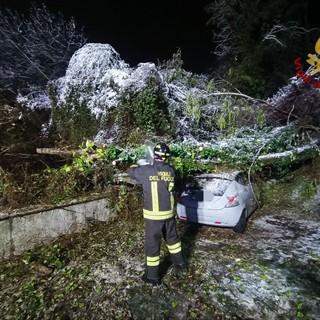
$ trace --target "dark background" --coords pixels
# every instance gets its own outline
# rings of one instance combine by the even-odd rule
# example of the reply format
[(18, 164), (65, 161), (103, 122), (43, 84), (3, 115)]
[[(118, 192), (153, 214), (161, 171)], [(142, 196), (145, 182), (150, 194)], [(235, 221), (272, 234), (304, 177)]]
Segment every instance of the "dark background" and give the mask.
[[(36, 4), (44, 3), (51, 12), (55, 13), (60, 12), (66, 17), (74, 17), (78, 26), (83, 28), (88, 42), (109, 43), (119, 53), (122, 59), (133, 67), (141, 62), (160, 62), (170, 59), (175, 52), (180, 48), (182, 53), (183, 69), (198, 73), (205, 73), (214, 62), (212, 34), (212, 28), (207, 23), (209, 16), (204, 9), (212, 0), (121, 0), (33, 0)], [(320, 27), (320, 0), (309, 0), (308, 20), (311, 27)], [(8, 8), (27, 13), (31, 0), (0, 0), (0, 8)]]
[[(212, 30), (207, 24), (209, 17), (204, 8), (211, 0), (163, 0), (157, 1), (151, 0), (147, 1), (143, 0), (138, 1), (128, 0), (35, 0), (37, 4), (44, 3), (51, 12), (60, 12), (66, 17), (73, 17), (79, 27), (84, 27), (84, 32), (89, 42), (108, 43), (119, 53), (122, 59), (133, 67), (141, 62), (160, 62), (170, 59), (175, 52), (180, 48), (182, 53), (183, 68), (189, 71), (200, 73), (205, 72), (210, 65), (213, 58), (212, 51)], [(0, 7), (13, 9), (22, 13), (27, 12), (31, 1), (27, 0), (0, 0)]]

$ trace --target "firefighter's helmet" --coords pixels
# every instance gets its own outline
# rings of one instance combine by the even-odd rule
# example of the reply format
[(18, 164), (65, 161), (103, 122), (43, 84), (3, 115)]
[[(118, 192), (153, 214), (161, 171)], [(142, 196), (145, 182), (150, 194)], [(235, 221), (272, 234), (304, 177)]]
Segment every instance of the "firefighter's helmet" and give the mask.
[(158, 143), (154, 148), (154, 158), (158, 160), (162, 160), (165, 161), (169, 156), (170, 158), (170, 150), (168, 146), (164, 143)]

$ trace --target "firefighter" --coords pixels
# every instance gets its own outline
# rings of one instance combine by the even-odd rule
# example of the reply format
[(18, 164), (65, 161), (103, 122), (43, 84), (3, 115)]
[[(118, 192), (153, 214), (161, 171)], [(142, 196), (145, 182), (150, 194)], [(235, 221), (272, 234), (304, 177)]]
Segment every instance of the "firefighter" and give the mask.
[(170, 165), (165, 162), (170, 155), (170, 148), (164, 143), (158, 143), (153, 150), (153, 156), (154, 160), (152, 164), (136, 165), (129, 168), (128, 173), (131, 178), (136, 180), (142, 183), (144, 199), (143, 214), (145, 222), (145, 239), (146, 271), (142, 279), (147, 283), (155, 285), (161, 285), (159, 269), (160, 261), (160, 245), (162, 237), (164, 238), (173, 263), (180, 274), (186, 272), (186, 265), (182, 254), (181, 243), (176, 230), (176, 222), (174, 212), (174, 203), (173, 190), (175, 182), (175, 175), (174, 170)]

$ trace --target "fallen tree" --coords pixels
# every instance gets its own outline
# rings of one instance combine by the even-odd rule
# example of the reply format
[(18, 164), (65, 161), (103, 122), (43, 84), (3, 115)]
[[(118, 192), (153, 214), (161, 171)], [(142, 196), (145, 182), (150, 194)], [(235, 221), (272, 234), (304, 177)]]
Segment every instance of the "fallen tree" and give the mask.
[(260, 156), (258, 156), (257, 161), (261, 163), (263, 165), (275, 164), (278, 160), (281, 161), (285, 159), (288, 159), (293, 162), (297, 161), (301, 162), (305, 160), (313, 158), (318, 155), (320, 155), (320, 140), (315, 140), (310, 143), (293, 149), (278, 153), (273, 153)]

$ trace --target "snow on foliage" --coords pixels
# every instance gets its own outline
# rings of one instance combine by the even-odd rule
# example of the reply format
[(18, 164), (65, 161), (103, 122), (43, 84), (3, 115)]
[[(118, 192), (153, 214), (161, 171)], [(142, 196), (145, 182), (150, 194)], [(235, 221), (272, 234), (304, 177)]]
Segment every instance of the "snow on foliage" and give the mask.
[[(294, 90), (297, 84), (292, 83), (279, 90), (267, 103), (271, 109), (276, 109), (279, 104), (288, 103), (288, 121), (277, 124), (275, 130), (260, 130), (255, 127), (250, 129), (244, 123), (229, 138), (219, 139), (221, 128), (217, 127), (217, 121), (226, 106), (228, 113), (222, 114), (226, 119), (234, 112), (230, 110), (242, 109), (235, 100), (231, 100), (222, 89), (222, 93), (215, 89), (215, 83), (210, 83), (209, 76), (193, 74), (182, 69), (177, 69), (173, 66), (157, 66), (153, 63), (141, 63), (134, 67), (130, 67), (120, 56), (110, 44), (88, 43), (75, 52), (70, 61), (64, 77), (57, 79), (50, 84), (54, 89), (55, 108), (76, 108), (75, 103), (80, 104), (89, 110), (91, 114), (102, 123), (108, 116), (110, 111), (118, 107), (123, 99), (129, 99), (144, 90), (148, 84), (148, 80), (152, 79), (154, 85), (160, 87), (168, 106), (168, 113), (176, 122), (176, 139), (171, 142), (190, 146), (205, 145), (212, 148), (232, 150), (231, 156), (236, 156), (246, 150), (257, 156), (271, 152), (281, 152), (292, 148), (277, 150), (270, 150), (270, 146), (277, 137), (282, 135), (282, 129), (290, 127), (291, 102), (287, 98), (294, 96)], [(109, 128), (99, 127), (94, 140), (100, 144), (115, 144), (120, 135), (118, 123), (113, 123)], [(19, 101), (32, 108), (49, 105), (49, 98), (43, 94), (30, 97), (19, 97)], [(313, 93), (315, 103), (319, 96), (319, 92)], [(235, 118), (241, 118), (242, 114), (235, 114)], [(304, 99), (308, 92), (299, 99)], [(252, 113), (248, 118), (252, 118)]]
[(277, 91), (272, 97), (268, 99), (268, 102), (273, 105), (276, 105), (280, 103), (285, 99), (286, 99), (288, 95), (292, 93), (294, 87), (294, 83), (290, 83)]
[(51, 107), (51, 102), (47, 93), (48, 92), (42, 91), (36, 91), (34, 92), (29, 94), (23, 97), (20, 93), (17, 97), (17, 102), (22, 104), (31, 109), (31, 110), (40, 109), (50, 109)]
[(77, 51), (73, 56), (70, 61), (65, 77), (59, 79), (54, 83), (57, 90), (57, 105), (62, 106), (65, 104), (73, 90), (77, 88), (77, 93), (80, 94), (80, 102), (85, 102), (91, 113), (98, 117), (102, 116), (106, 117), (110, 108), (117, 106), (121, 98), (129, 90), (132, 92), (138, 92), (142, 90), (145, 85), (147, 78), (154, 77), (161, 86), (162, 78), (156, 67), (153, 63), (140, 63), (136, 68), (130, 68), (128, 64), (123, 61), (113, 47), (108, 44), (101, 44), (89, 43)]
[(121, 60), (119, 54), (115, 51), (113, 47), (108, 44), (100, 44), (88, 43), (80, 49), (74, 53), (70, 60), (68, 68), (66, 72), (66, 78), (65, 76), (67, 82), (74, 82), (85, 84), (91, 84), (91, 82), (99, 81), (106, 76), (105, 71), (109, 69), (113, 70), (122, 69), (128, 66), (125, 62)]
[(57, 94), (57, 106), (63, 106), (74, 92), (76, 90), (80, 103), (84, 102), (94, 115), (98, 117), (106, 114), (107, 109), (117, 104), (118, 88), (123, 86), (130, 73), (128, 66), (120, 57), (118, 53), (108, 44), (98, 44), (88, 43), (76, 52), (72, 57), (67, 68), (65, 77), (63, 77), (54, 82)]
[[(108, 44), (99, 44), (89, 43), (77, 51), (73, 56), (70, 61), (65, 77), (58, 79), (54, 82), (57, 98), (57, 106), (63, 108), (68, 102), (71, 96), (75, 94), (75, 89), (78, 96), (78, 101), (85, 104), (92, 114), (97, 118), (107, 118), (110, 109), (118, 106), (121, 99), (128, 96), (128, 94), (135, 94), (140, 92), (146, 87), (148, 79), (152, 78), (157, 86), (163, 90), (164, 97), (168, 102), (169, 112), (177, 117), (179, 135), (184, 137), (183, 140), (195, 140), (191, 134), (194, 124), (190, 117), (186, 117), (185, 110), (187, 96), (204, 97), (208, 94), (204, 89), (206, 87), (208, 80), (205, 76), (197, 76), (197, 86), (192, 87), (186, 82), (192, 77), (192, 73), (181, 70), (180, 79), (172, 80), (176, 72), (172, 69), (159, 68), (153, 63), (140, 63), (136, 67), (132, 68), (121, 59), (119, 54)], [(103, 132), (99, 131), (99, 136), (97, 140), (102, 141)], [(213, 108), (207, 108), (203, 112), (204, 114)], [(110, 134), (107, 134), (108, 140), (110, 142)]]

